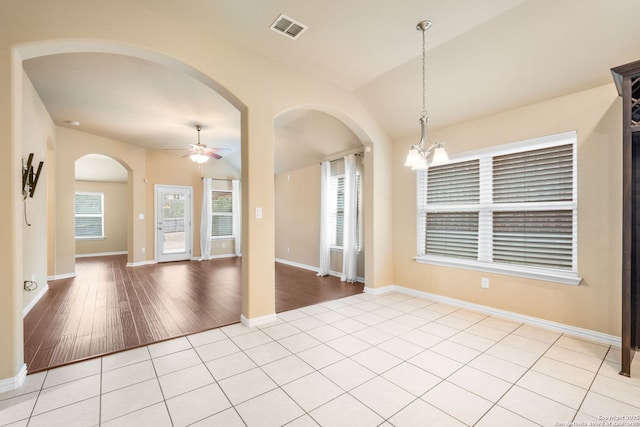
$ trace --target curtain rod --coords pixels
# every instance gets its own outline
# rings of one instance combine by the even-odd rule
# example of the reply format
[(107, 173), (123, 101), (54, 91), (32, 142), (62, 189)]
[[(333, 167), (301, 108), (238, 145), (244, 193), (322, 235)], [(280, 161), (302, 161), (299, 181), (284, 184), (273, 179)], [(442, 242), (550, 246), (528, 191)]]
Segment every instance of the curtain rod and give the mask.
[(364, 151), (359, 151), (355, 152), (347, 152), (343, 154), (340, 154), (339, 157), (331, 159), (324, 159), (321, 163), (325, 161), (334, 162), (340, 160), (342, 160), (346, 155), (353, 154), (357, 157), (363, 157), (364, 155)]
[(201, 180), (208, 179), (222, 181), (233, 181), (233, 179), (216, 178), (201, 177)]

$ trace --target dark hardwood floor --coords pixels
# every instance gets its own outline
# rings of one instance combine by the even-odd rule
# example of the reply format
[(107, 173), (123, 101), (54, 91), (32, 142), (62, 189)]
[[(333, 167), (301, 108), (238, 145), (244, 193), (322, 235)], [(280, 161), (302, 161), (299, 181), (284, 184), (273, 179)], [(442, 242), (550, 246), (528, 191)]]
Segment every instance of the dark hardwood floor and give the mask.
[[(49, 290), (24, 319), (25, 361), (31, 373), (89, 358), (111, 353), (239, 322), (241, 311), (241, 258), (225, 258), (206, 261), (187, 261), (126, 268), (126, 255), (77, 259), (76, 277), (49, 282)], [(363, 284), (347, 284), (334, 277), (316, 277), (314, 272), (276, 262), (276, 313), (360, 293), (363, 289)]]

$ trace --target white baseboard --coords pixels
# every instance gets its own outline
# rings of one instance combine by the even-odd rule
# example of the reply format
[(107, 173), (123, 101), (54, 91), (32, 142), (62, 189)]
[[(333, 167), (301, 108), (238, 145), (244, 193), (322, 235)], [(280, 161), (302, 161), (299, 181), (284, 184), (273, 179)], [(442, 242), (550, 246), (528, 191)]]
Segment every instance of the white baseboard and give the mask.
[(126, 265), (126, 267), (134, 267), (148, 265), (152, 265), (157, 263), (156, 260), (149, 260), (145, 261), (132, 263), (128, 262)]
[(6, 392), (14, 390), (18, 388), (23, 384), (26, 377), (27, 371), (27, 365), (24, 363), (20, 370), (16, 376), (9, 378), (0, 380), (0, 393)]
[(75, 258), (95, 257), (109, 256), (118, 255), (126, 255), (129, 253), (126, 251), (118, 251), (116, 252), (108, 252), (89, 254), (76, 254)]
[[(275, 261), (284, 264), (300, 268), (318, 273), (319, 269), (318, 267), (308, 265), (299, 263), (278, 258), (276, 258)], [(342, 272), (333, 271), (329, 271), (329, 275), (340, 278), (342, 276)], [(359, 276), (355, 280), (360, 283), (364, 283), (364, 278)]]
[(317, 273), (319, 270), (319, 268), (313, 266), (295, 262), (283, 259), (277, 258), (276, 257), (275, 261), (283, 264), (315, 272)]
[(34, 298), (23, 310), (23, 319), (27, 315), (36, 304), (44, 295), (49, 289), (49, 286), (47, 282), (40, 291)]
[(376, 288), (365, 287), (364, 292), (373, 295), (382, 295), (389, 292), (396, 292), (408, 295), (432, 300), (472, 310), (486, 314), (502, 317), (508, 320), (519, 322), (548, 329), (604, 344), (621, 347), (621, 337), (616, 336), (574, 326), (525, 315), (478, 304), (417, 290), (397, 285), (389, 285), (384, 287)]
[(76, 277), (76, 273), (74, 272), (70, 273), (69, 273), (58, 275), (48, 276), (47, 279), (49, 281), (66, 279)]
[(192, 261), (201, 261), (215, 259), (216, 259), (236, 257), (238, 256), (234, 253), (229, 253), (231, 254), (224, 254), (214, 255), (207, 257), (192, 258)]
[(278, 320), (277, 315), (275, 313), (267, 315), (251, 318), (250, 319), (241, 314), (241, 322), (244, 326), (249, 327), (257, 327), (266, 325), (274, 322)]

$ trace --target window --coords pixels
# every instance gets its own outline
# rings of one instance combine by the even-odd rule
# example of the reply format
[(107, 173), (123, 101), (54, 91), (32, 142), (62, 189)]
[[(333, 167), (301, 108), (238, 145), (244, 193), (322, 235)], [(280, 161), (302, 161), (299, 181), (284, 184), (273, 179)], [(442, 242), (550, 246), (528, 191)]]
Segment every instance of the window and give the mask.
[(445, 165), (432, 167), (418, 173), (418, 261), (498, 272), (574, 284), (578, 284), (580, 280), (577, 276), (577, 208), (576, 175), (576, 132), (562, 134), (495, 148), (490, 151), (469, 155)]
[[(343, 248), (344, 222), (344, 175), (332, 176), (331, 183), (332, 200), (331, 217), (332, 224), (331, 227), (332, 231), (331, 246), (337, 248)], [(361, 208), (362, 204), (361, 195), (361, 180), (360, 173), (356, 172), (356, 204), (357, 208), (356, 219), (356, 228), (357, 232), (356, 243), (356, 248), (360, 251), (361, 233)]]
[(331, 246), (341, 248), (343, 245), (344, 217), (344, 175), (333, 176), (331, 180), (331, 185), (332, 201), (333, 203), (331, 211), (332, 225), (331, 227), (332, 231)]
[(87, 192), (75, 192), (75, 235), (76, 239), (81, 239), (104, 238), (104, 197), (103, 193)]
[(220, 190), (212, 190), (212, 228), (211, 237), (224, 237), (228, 238), (233, 237), (233, 204), (232, 191)]

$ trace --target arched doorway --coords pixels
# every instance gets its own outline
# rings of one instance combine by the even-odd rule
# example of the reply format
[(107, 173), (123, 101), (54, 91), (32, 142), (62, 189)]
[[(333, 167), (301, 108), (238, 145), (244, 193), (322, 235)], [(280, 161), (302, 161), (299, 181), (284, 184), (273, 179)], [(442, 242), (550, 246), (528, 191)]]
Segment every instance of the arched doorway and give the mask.
[(76, 241), (76, 258), (84, 257), (126, 254), (128, 250), (127, 245), (128, 223), (127, 219), (128, 209), (128, 172), (126, 168), (113, 158), (100, 154), (87, 154), (76, 160), (75, 165), (74, 233)]
[[(301, 107), (279, 114), (274, 121), (275, 147), (275, 246), (276, 262), (344, 279), (343, 282), (352, 281), (365, 283), (365, 267), (364, 210), (365, 144), (349, 126), (332, 114), (313, 107)], [(343, 267), (347, 249), (345, 235), (345, 156), (352, 154), (356, 169), (354, 173), (356, 180), (353, 197), (355, 202), (353, 236), (352, 250), (357, 263), (357, 276), (347, 279)], [(327, 186), (321, 183), (321, 162), (327, 162), (331, 168), (330, 181)], [(320, 263), (320, 253), (328, 248), (328, 270), (323, 272)], [(323, 242), (320, 231), (324, 222), (329, 228), (329, 242)], [(322, 194), (322, 188), (328, 188), (328, 194)], [(332, 208), (322, 207), (323, 203), (331, 204)]]

